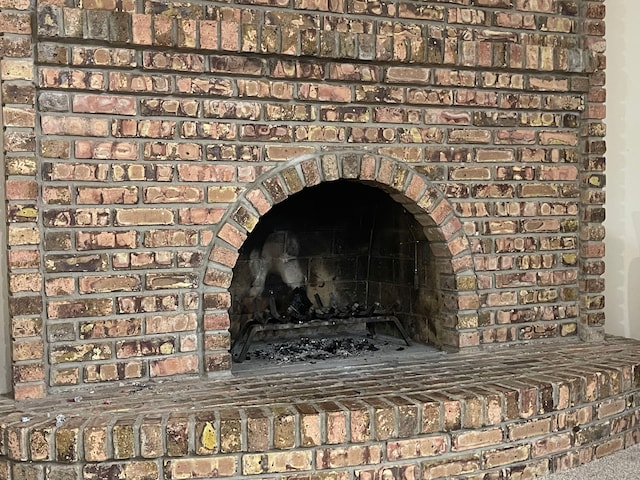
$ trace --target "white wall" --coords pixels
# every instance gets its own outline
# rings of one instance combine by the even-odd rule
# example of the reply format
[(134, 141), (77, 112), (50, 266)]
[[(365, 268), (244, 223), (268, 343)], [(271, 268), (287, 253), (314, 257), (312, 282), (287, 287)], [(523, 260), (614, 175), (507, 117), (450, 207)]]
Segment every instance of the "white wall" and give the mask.
[(640, 338), (640, 117), (640, 48), (640, 28), (636, 20), (640, 17), (640, 0), (607, 0), (607, 121), (607, 202), (606, 207), (607, 219), (605, 224), (607, 228), (606, 247), (606, 331), (613, 334), (636, 338)]

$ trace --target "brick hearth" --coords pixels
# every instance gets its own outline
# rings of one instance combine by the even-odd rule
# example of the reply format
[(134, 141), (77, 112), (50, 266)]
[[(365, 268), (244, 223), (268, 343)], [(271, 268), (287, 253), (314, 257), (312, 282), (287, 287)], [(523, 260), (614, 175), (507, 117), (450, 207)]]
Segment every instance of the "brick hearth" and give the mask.
[[(313, 478), (346, 480), (455, 478), (469, 480), (526, 479), (568, 469), (637, 443), (640, 439), (640, 342), (609, 337), (603, 344), (593, 345), (578, 342), (552, 343), (408, 359), (390, 364), (325, 369), (320, 362), (311, 376), (308, 371), (295, 374), (243, 375), (206, 381), (168, 382), (102, 389), (71, 402), (73, 396), (51, 397), (45, 401), (14, 402), (6, 399), (0, 402), (0, 434), (1, 444), (0, 479), (23, 480), (59, 479), (72, 480), (132, 479), (141, 480), (234, 477), (288, 480)], [(57, 415), (65, 417), (56, 427)]]

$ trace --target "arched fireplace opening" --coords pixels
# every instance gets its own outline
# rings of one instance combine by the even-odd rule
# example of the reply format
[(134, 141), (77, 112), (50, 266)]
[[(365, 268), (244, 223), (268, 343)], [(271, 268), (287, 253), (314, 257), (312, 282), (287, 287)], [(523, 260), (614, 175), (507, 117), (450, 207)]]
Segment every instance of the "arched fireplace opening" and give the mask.
[(438, 308), (436, 262), (424, 233), (424, 227), (417, 222), (413, 215), (381, 188), (354, 181), (340, 180), (307, 188), (276, 205), (262, 217), (239, 251), (239, 257), (234, 269), (231, 287), (230, 329), (233, 347), (232, 352), (237, 362), (246, 359), (241, 353), (247, 342), (272, 341), (304, 337), (309, 338), (346, 334), (381, 335), (395, 337), (402, 343), (406, 340), (420, 344), (431, 344), (435, 334), (432, 322)]

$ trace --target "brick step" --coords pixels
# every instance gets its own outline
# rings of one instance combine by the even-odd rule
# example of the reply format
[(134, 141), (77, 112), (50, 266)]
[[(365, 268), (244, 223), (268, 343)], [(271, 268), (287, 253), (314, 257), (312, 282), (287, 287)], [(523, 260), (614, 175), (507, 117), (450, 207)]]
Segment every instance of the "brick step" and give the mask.
[(305, 478), (368, 480), (457, 478), (470, 480), (512, 478), (531, 478), (570, 468), (637, 443), (640, 439), (640, 409), (637, 398), (640, 387), (640, 342), (610, 337), (602, 344), (569, 342), (434, 355), (371, 365), (308, 369), (264, 375), (243, 373), (222, 378), (149, 383), (102, 389), (75, 398), (76, 393), (34, 401), (0, 400), (0, 480), (201, 479), (224, 477), (267, 478), (286, 480)]

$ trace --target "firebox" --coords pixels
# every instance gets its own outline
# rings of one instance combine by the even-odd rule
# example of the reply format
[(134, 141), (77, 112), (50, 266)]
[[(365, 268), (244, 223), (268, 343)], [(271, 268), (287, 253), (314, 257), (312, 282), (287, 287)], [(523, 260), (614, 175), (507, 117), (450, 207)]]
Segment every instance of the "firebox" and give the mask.
[(413, 216), (383, 189), (353, 181), (341, 180), (326, 183), (303, 190), (275, 207), (261, 219), (240, 250), (230, 289), (232, 300), (230, 312), (232, 343), (240, 348), (246, 343), (251, 325), (260, 325), (274, 337), (293, 335), (313, 335), (318, 329), (328, 334), (330, 330), (360, 331), (363, 324), (376, 323), (376, 330), (425, 343), (434, 342), (434, 332), (430, 322), (438, 305), (435, 266), (423, 228)]

